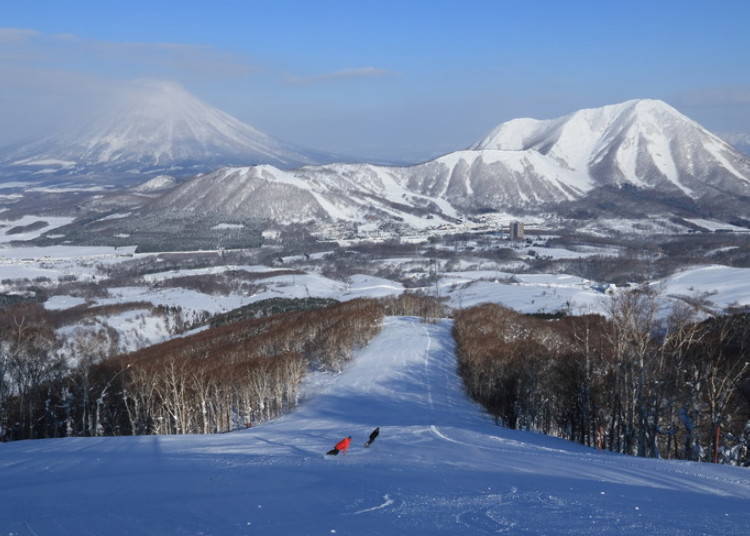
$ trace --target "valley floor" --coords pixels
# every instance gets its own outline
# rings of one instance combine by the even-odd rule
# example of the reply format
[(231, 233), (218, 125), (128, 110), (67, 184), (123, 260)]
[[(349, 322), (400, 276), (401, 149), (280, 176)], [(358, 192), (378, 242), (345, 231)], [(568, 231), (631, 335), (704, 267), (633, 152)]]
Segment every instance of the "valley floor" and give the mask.
[[(597, 451), (554, 438), (500, 428), (464, 395), (456, 367), (450, 321), (429, 325), (412, 318), (388, 318), (383, 330), (340, 375), (310, 378), (306, 397), (297, 410), (283, 418), (239, 432), (207, 436), (161, 436), (55, 439), (0, 444), (0, 535), (237, 535), (492, 534), (741, 535), (750, 527), (750, 470), (735, 467), (633, 458)], [(335, 458), (322, 455), (346, 434), (354, 437), (350, 453)], [(372, 428), (381, 426), (381, 435), (369, 450), (361, 446)]]

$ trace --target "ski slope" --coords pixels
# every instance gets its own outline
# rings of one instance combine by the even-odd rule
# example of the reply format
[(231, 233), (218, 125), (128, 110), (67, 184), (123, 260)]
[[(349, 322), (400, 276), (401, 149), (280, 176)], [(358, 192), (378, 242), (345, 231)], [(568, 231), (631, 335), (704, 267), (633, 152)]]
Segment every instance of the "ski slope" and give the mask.
[[(296, 411), (272, 422), (239, 432), (209, 436), (157, 436), (42, 440), (0, 444), (0, 534), (5, 535), (285, 535), (584, 534), (683, 535), (687, 534), (744, 535), (750, 526), (750, 471), (742, 468), (633, 458), (600, 452), (554, 438), (499, 428), (463, 394), (456, 367), (450, 321), (429, 325), (412, 318), (388, 318), (381, 332), (340, 375), (310, 377), (307, 396)], [(355, 437), (349, 454), (335, 458), (322, 455), (345, 434)], [(381, 426), (381, 435), (369, 450), (361, 446), (374, 426)]]

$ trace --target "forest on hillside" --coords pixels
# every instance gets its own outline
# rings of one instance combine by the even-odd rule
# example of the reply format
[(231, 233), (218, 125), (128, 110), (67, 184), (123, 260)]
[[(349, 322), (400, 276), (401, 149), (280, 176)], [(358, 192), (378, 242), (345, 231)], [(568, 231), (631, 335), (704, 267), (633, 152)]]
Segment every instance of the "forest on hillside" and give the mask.
[(539, 431), (602, 449), (640, 456), (723, 462), (750, 466), (750, 315), (740, 313), (697, 321), (688, 307), (676, 307), (665, 320), (659, 313), (658, 302), (652, 294), (636, 290), (612, 298), (608, 317), (593, 315), (547, 319), (524, 315), (491, 303), (457, 312), (454, 329), (458, 350), (459, 369), (470, 395), (485, 406), (501, 425), (517, 429)]
[[(285, 413), (298, 403), (300, 383), (309, 370), (340, 371), (355, 349), (363, 346), (380, 331), (384, 315), (434, 315), (440, 310), (434, 300), (409, 293), (394, 299), (358, 299), (342, 303), (321, 302), (320, 306), (254, 318), (243, 308), (233, 315), (221, 315), (221, 321), (191, 335), (179, 337), (127, 354), (115, 355), (106, 333), (81, 336), (72, 342), (73, 357), (60, 354), (61, 337), (56, 330), (61, 312), (44, 310), (39, 304), (15, 304), (0, 313), (0, 440), (10, 440), (78, 436), (156, 434), (217, 433), (248, 427)], [(82, 314), (83, 308), (74, 308), (75, 314)]]

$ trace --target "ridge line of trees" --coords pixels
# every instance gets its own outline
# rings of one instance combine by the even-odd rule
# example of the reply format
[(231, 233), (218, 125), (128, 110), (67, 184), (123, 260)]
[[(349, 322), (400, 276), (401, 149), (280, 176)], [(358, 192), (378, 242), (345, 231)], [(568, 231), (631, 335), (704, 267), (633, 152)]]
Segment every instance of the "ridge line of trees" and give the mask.
[(547, 320), (526, 316), (497, 305), (482, 305), (457, 312), (454, 327), (460, 371), (469, 395), (481, 403), (502, 425), (512, 428), (538, 431), (602, 449), (640, 456), (722, 462), (750, 466), (750, 315), (733, 315), (697, 321), (689, 308), (677, 305), (666, 319), (660, 316), (655, 295), (638, 291), (613, 297), (607, 317), (593, 315)]
[(354, 300), (259, 318), (224, 318), (225, 323), (185, 337), (179, 337), (128, 354), (114, 355), (108, 334), (84, 332), (67, 346), (73, 349), (73, 360), (60, 354), (61, 341), (57, 329), (66, 312), (48, 312), (40, 304), (19, 304), (0, 310), (0, 440), (10, 440), (78, 436), (155, 434), (216, 433), (247, 427), (285, 413), (298, 404), (300, 383), (309, 369), (340, 371), (356, 349), (368, 343), (381, 329), (384, 315), (417, 315), (428, 319), (440, 314), (439, 301), (409, 293), (395, 298)]
[(245, 320), (206, 330), (187, 337), (177, 338), (132, 353), (109, 357), (102, 342), (90, 337), (76, 341), (74, 361), (66, 360), (56, 351), (60, 345), (53, 318), (39, 306), (26, 304), (6, 309), (0, 317), (0, 437), (6, 440), (72, 436), (209, 433), (229, 431), (269, 419), (286, 411), (298, 402), (298, 385), (309, 368), (339, 370), (351, 356), (354, 349), (367, 343), (381, 328), (385, 307), (375, 300), (355, 300), (315, 310), (285, 313), (266, 318)]

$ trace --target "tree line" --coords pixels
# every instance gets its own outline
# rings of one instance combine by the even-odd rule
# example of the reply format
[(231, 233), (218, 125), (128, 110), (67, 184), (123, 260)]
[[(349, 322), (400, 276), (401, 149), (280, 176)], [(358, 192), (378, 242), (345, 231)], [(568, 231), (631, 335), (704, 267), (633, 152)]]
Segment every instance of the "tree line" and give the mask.
[(297, 403), (299, 384), (309, 368), (340, 370), (356, 348), (365, 344), (380, 330), (386, 306), (375, 300), (355, 300), (312, 311), (291, 312), (260, 319), (248, 319), (213, 328), (124, 355), (107, 355), (108, 342), (94, 333), (73, 341), (73, 360), (58, 353), (60, 343), (52, 316), (37, 304), (24, 304), (7, 308), (0, 315), (0, 438), (7, 440), (72, 436), (207, 433), (224, 432), (258, 423), (283, 413)]
[(500, 424), (513, 428), (539, 431), (591, 446), (632, 455), (723, 462), (750, 466), (750, 315), (731, 315), (698, 321), (687, 307), (675, 307), (666, 318), (660, 311), (654, 295), (638, 291), (614, 296), (607, 317), (592, 315), (547, 320), (526, 316), (496, 305), (483, 305), (457, 312), (454, 327), (460, 371), (470, 395), (485, 406)]

